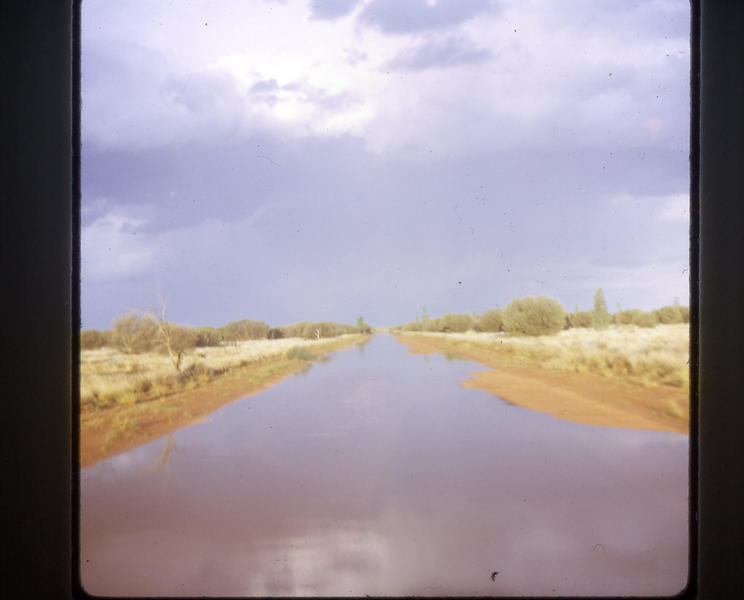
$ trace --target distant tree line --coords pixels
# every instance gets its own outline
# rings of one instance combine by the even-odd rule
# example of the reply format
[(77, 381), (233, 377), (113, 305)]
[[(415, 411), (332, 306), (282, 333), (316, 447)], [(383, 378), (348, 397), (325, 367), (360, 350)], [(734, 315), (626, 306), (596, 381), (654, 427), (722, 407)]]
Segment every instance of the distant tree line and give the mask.
[(247, 340), (274, 339), (297, 337), (308, 339), (317, 339), (335, 337), (343, 334), (360, 333), (372, 333), (372, 328), (360, 317), (356, 325), (351, 325), (328, 322), (317, 322), (305, 321), (292, 325), (271, 328), (266, 322), (246, 319), (231, 322), (221, 327), (188, 327), (167, 322), (164, 317), (164, 311), (157, 313), (149, 311), (134, 311), (115, 319), (111, 330), (82, 330), (80, 336), (80, 346), (81, 350), (109, 347), (131, 354), (150, 352), (158, 352), (171, 355), (174, 359), (174, 364), (178, 370), (180, 363), (180, 355), (188, 349), (194, 348), (234, 344)]
[(680, 306), (677, 300), (673, 304), (650, 311), (643, 311), (639, 309), (621, 310), (619, 306), (617, 312), (613, 314), (608, 311), (603, 292), (601, 288), (594, 294), (594, 306), (592, 310), (581, 311), (577, 306), (573, 312), (568, 313), (558, 301), (544, 296), (515, 299), (504, 308), (494, 308), (480, 315), (467, 313), (447, 314), (438, 318), (429, 318), (424, 307), (421, 318), (417, 317), (414, 321), (392, 328), (400, 331), (447, 332), (460, 333), (470, 330), (478, 332), (502, 332), (514, 335), (552, 335), (562, 330), (572, 328), (585, 328), (604, 329), (612, 325), (634, 325), (640, 327), (653, 327), (659, 324), (689, 323), (690, 315), (688, 307)]

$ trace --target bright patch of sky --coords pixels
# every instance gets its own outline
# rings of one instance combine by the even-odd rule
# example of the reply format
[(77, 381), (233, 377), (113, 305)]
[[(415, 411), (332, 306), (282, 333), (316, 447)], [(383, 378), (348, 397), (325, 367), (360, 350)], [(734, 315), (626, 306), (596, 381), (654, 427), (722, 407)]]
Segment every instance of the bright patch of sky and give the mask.
[(258, 0), (251, 2), (86, 1), (83, 5), (82, 38), (82, 314), (84, 327), (109, 328), (113, 318), (132, 308), (151, 305), (158, 286), (170, 294), (169, 319), (182, 323), (219, 325), (245, 317), (280, 325), (307, 319), (355, 322), (359, 315), (378, 327), (413, 320), (425, 304), (431, 316), (449, 312), (482, 312), (523, 295), (549, 295), (569, 309), (590, 307), (594, 290), (602, 286), (610, 306), (652, 308), (688, 299), (689, 3), (663, 0), (639, 3), (464, 0)]

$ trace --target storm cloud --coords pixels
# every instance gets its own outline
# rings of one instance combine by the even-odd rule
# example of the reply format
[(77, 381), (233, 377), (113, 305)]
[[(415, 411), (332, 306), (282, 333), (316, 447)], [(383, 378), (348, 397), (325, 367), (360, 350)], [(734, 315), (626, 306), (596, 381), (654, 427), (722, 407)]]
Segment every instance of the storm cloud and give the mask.
[(359, 21), (366, 25), (378, 28), (384, 32), (397, 34), (430, 30), (440, 30), (449, 28), (492, 8), (493, 3), (488, 0), (439, 0), (435, 2), (424, 0), (413, 0), (402, 2), (395, 0), (372, 0), (364, 9), (359, 16)]
[(688, 255), (689, 5), (679, 2), (575, 4), (567, 15), (550, 2), (336, 2), (188, 3), (87, 1), (82, 8), (82, 314), (84, 327), (107, 328), (116, 315), (151, 303), (158, 287), (170, 293), (169, 318), (181, 323), (218, 325), (244, 317), (282, 324), (308, 319), (355, 322), (359, 315), (378, 326), (410, 321), (425, 304), (429, 313), (485, 311), (521, 295), (549, 294), (568, 308), (590, 306), (594, 289), (603, 287), (610, 306), (649, 308), (687, 299)]
[(478, 63), (489, 59), (492, 55), (488, 50), (477, 47), (466, 39), (450, 37), (440, 41), (434, 40), (403, 50), (387, 63), (386, 67), (390, 69), (417, 70), (436, 67), (443, 68), (457, 66), (472, 63)]

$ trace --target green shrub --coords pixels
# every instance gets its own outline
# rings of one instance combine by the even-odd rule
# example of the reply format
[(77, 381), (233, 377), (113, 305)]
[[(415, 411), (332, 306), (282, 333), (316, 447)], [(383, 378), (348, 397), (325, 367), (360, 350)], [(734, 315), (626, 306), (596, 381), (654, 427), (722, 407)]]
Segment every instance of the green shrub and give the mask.
[(218, 346), (222, 340), (219, 330), (212, 327), (206, 326), (197, 328), (194, 331), (194, 345), (197, 347), (203, 347)]
[(464, 332), (474, 327), (475, 321), (472, 315), (468, 313), (460, 314), (446, 314), (442, 317), (438, 318), (427, 318), (424, 322), (415, 321), (405, 326), (406, 331), (448, 332)]
[(461, 333), (473, 328), (474, 320), (470, 313), (455, 314), (450, 314), (446, 313), (441, 319), (441, 332), (456, 332)]
[(330, 333), (328, 326), (321, 323), (310, 322), (306, 322), (300, 332), (300, 337), (307, 339), (319, 339), (323, 337), (328, 337)]
[(427, 320), (421, 323), (421, 331), (434, 332), (443, 332), (443, 322), (441, 318), (427, 318)]
[(80, 333), (80, 349), (83, 350), (95, 349), (103, 347), (107, 344), (107, 339), (106, 332), (102, 332), (97, 330), (82, 330)]
[(503, 310), (496, 308), (487, 311), (484, 314), (477, 318), (474, 325), (477, 330), (485, 332), (498, 332), (503, 331)]
[(133, 312), (117, 318), (114, 322), (112, 337), (113, 346), (123, 352), (129, 354), (149, 352), (154, 350), (159, 346), (160, 337), (157, 325), (152, 319), (137, 312)]
[(198, 363), (193, 363), (178, 373), (178, 375), (174, 375), (175, 379), (182, 385), (192, 380), (202, 379), (203, 380), (209, 380), (216, 376), (220, 375), (226, 372), (228, 368), (214, 368)]
[(302, 330), (307, 322), (300, 322), (295, 324), (283, 326), (279, 329), (284, 333), (284, 337), (289, 337), (287, 338), (296, 337), (302, 337)]
[(614, 315), (614, 320), (616, 324), (623, 325), (635, 324), (635, 321), (639, 318), (642, 313), (642, 311), (638, 309), (629, 309), (631, 310), (619, 311)]
[(401, 327), (405, 331), (409, 331), (418, 332), (423, 331), (423, 324), (417, 320), (415, 321), (407, 324)]
[(544, 296), (538, 297), (528, 297), (514, 300), (503, 310), (503, 317), (504, 327), (506, 331), (513, 334), (534, 336), (545, 335), (552, 335), (563, 330), (567, 313), (558, 301)]
[(658, 322), (662, 324), (666, 324), (683, 323), (681, 307), (677, 305), (673, 305), (671, 306), (665, 306), (660, 308), (655, 311)]
[(365, 322), (362, 316), (360, 316), (357, 321), (356, 332), (363, 334), (367, 334), (372, 332), (372, 327)]
[(329, 322), (303, 322), (301, 327), (298, 331), (298, 337), (302, 337), (306, 339), (315, 339), (335, 337), (346, 334), (358, 333), (359, 329), (357, 325), (352, 325)]
[(285, 337), (284, 332), (279, 328), (270, 328), (268, 332), (267, 333), (267, 338), (270, 339), (280, 339)]
[(602, 288), (599, 288), (595, 293), (593, 301), (594, 309), (592, 313), (592, 326), (596, 329), (605, 329), (609, 326), (611, 319), (604, 296)]
[(305, 360), (312, 360), (313, 356), (312, 352), (306, 347), (295, 346), (287, 350), (286, 357), (290, 359)]
[(136, 383), (134, 390), (136, 394), (145, 394), (152, 389), (152, 384), (151, 380), (147, 378), (144, 378)]
[(270, 328), (268, 324), (262, 321), (258, 321), (247, 319), (231, 322), (222, 327), (218, 330), (223, 340), (230, 342), (249, 340), (265, 339)]
[(593, 327), (594, 319), (594, 311), (576, 311), (567, 315), (567, 321), (570, 328), (588, 328)]
[(658, 319), (657, 315), (653, 312), (644, 312), (639, 310), (632, 322), (635, 325), (639, 327), (649, 328), (654, 327), (658, 324)]
[[(163, 323), (161, 326), (160, 335), (155, 349), (164, 354), (168, 353), (181, 354), (187, 350), (195, 347), (198, 335), (195, 329), (171, 323)], [(167, 342), (165, 337), (167, 334)], [(170, 351), (167, 347), (170, 346)]]

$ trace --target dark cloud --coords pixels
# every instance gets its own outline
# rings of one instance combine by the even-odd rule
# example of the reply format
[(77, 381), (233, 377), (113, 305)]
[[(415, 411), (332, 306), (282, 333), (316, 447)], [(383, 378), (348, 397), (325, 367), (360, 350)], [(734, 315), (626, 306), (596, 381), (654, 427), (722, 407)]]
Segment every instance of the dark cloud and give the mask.
[(450, 37), (439, 41), (429, 41), (419, 45), (402, 50), (392, 60), (387, 63), (386, 68), (394, 70), (421, 70), (431, 68), (442, 68), (482, 62), (492, 57), (491, 51), (478, 47), (466, 38)]
[(387, 33), (404, 33), (449, 28), (487, 10), (491, 3), (487, 0), (440, 0), (434, 4), (430, 4), (425, 0), (412, 0), (404, 2), (397, 0), (373, 0), (363, 11), (359, 16), (360, 23), (378, 28)]
[(276, 80), (272, 78), (273, 79), (262, 80), (252, 85), (249, 91), (252, 101), (263, 103), (272, 108), (278, 101), (278, 92), (282, 89), (279, 85)]
[[(361, 23), (388, 33), (418, 33), (401, 42), (387, 68), (418, 72), (416, 77), (390, 76), (389, 104), (367, 95), (375, 116), (357, 137), (310, 127), (362, 100), (362, 91), (349, 85), (324, 90), (310, 72), (289, 82), (265, 70), (246, 92), (229, 73), (170, 60), (168, 53), (106, 38), (84, 44), (83, 81), (82, 215), (86, 253), (83, 258), (83, 314), (86, 326), (109, 327), (112, 315), (151, 303), (156, 278), (173, 291), (173, 320), (217, 325), (246, 316), (280, 324), (307, 318), (355, 322), (359, 313), (376, 326), (410, 320), (425, 303), (430, 314), (486, 310), (520, 295), (548, 294), (567, 306), (589, 307), (595, 287), (605, 287), (608, 303), (651, 308), (681, 295), (666, 264), (686, 261), (687, 222), (677, 215), (689, 185), (687, 152), (689, 66), (683, 41), (662, 39), (683, 31), (687, 5), (648, 4), (625, 10), (618, 0), (607, 15), (585, 0), (583, 11), (551, 7), (545, 22), (566, 36), (566, 47), (529, 46), (528, 23), (498, 48), (481, 37), (477, 46), (460, 32), (444, 31), (489, 8), (486, 1), (393, 2), (374, 0), (362, 10)], [(275, 122), (266, 106), (284, 102), (303, 107), (298, 122)], [(363, 45), (344, 49), (341, 58), (359, 66), (360, 74), (375, 68), (364, 61), (376, 51)], [(490, 59), (478, 77), (442, 68)], [(317, 19), (352, 5), (337, 3), (316, 4)], [(605, 51), (627, 41), (629, 53)], [(308, 14), (305, 2), (296, 7), (300, 19)], [(423, 79), (427, 84), (419, 98), (415, 92)], [(118, 260), (106, 256), (120, 248)], [(316, 20), (305, 26), (325, 28)]]
[(312, 0), (310, 4), (311, 10), (311, 17), (315, 19), (321, 19), (332, 20), (349, 14), (360, 2), (360, 0)]
[(251, 86), (251, 92), (255, 92), (259, 93), (276, 91), (280, 88), (276, 80), (277, 79), (271, 79), (263, 80), (256, 83)]
[[(266, 137), (218, 145), (200, 142), (137, 152), (88, 152), (83, 158), (84, 205), (106, 196), (126, 214), (137, 215), (144, 205), (156, 205), (156, 213), (135, 232), (154, 248), (153, 265), (130, 281), (131, 291), (111, 281), (86, 281), (84, 305), (87, 326), (108, 327), (113, 312), (151, 301), (156, 277), (173, 290), (173, 319), (186, 322), (219, 324), (247, 316), (284, 324), (305, 318), (355, 321), (361, 306), (368, 321), (380, 324), (408, 321), (424, 303), (431, 313), (479, 311), (507, 303), (531, 280), (536, 292), (558, 296), (567, 307), (592, 301), (583, 278), (559, 269), (580, 257), (600, 270), (606, 266), (632, 266), (667, 257), (670, 236), (653, 219), (653, 205), (632, 200), (616, 206), (607, 201), (620, 190), (630, 197), (664, 195), (686, 189), (686, 159), (668, 151), (600, 149), (538, 151), (512, 149), (459, 160), (391, 161), (365, 151), (362, 141), (352, 138), (283, 140)], [(684, 232), (671, 236), (684, 242)], [(240, 256), (240, 261), (226, 260), (225, 256)], [(101, 217), (99, 209), (88, 221)]]

